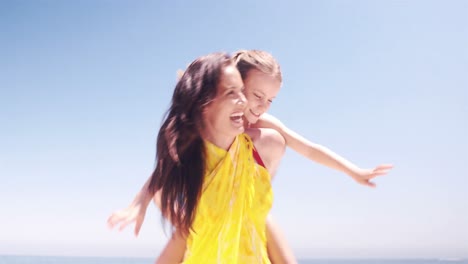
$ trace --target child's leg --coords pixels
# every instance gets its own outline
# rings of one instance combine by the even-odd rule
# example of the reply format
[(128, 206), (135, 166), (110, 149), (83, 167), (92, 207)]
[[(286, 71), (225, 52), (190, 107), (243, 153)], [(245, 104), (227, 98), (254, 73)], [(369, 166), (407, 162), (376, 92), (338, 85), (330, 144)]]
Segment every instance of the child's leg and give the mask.
[(268, 215), (266, 223), (267, 247), (269, 258), (272, 264), (296, 264), (297, 262), (295, 258), (292, 250), (287, 243), (287, 242), (278, 225), (272, 219), (271, 215)]
[(186, 239), (182, 236), (177, 231), (173, 233), (171, 238), (168, 242), (158, 258), (155, 263), (158, 264), (178, 264), (182, 262), (186, 248)]

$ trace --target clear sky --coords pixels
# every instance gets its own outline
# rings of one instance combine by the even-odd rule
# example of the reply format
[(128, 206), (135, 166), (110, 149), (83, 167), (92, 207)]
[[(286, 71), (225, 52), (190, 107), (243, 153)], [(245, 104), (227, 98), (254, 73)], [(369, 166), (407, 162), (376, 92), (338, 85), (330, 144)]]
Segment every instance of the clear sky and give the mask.
[(288, 149), (274, 181), (275, 200), (272, 212), (298, 257), (468, 257), (468, 1), (409, 1), (244, 1), (51, 1), (0, 1), (0, 254), (21, 254), (155, 257), (166, 240), (158, 211), (151, 205), (139, 238), (133, 236), (133, 226), (120, 233), (107, 229), (106, 220), (112, 211), (127, 206), (153, 169), (155, 154), (155, 138), (163, 115), (168, 106), (176, 80), (176, 70), (182, 69), (196, 57), (214, 51), (232, 52), (241, 49), (261, 49), (271, 52), (281, 64), (284, 78), (283, 87), (269, 111), (288, 126), (312, 141), (326, 146), (362, 167), (372, 167), (382, 163), (392, 163), (396, 166), (390, 174), (376, 180), (378, 188), (372, 189), (356, 184), (348, 176), (314, 163)]

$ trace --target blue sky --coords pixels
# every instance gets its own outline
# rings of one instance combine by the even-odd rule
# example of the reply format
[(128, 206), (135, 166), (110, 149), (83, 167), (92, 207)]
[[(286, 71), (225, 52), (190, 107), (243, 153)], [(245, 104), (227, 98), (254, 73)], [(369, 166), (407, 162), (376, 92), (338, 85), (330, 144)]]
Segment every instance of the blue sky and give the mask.
[(323, 144), (362, 167), (372, 167), (381, 163), (393, 163), (395, 167), (391, 174), (376, 180), (378, 188), (372, 189), (356, 184), (347, 176), (316, 164), (288, 149), (274, 181), (275, 201), (272, 212), (298, 257), (468, 257), (468, 32), (468, 1), (227, 1), (223, 3), (216, 1), (101, 1), (0, 1), (0, 209), (0, 254), (116, 256), (155, 257), (166, 240), (157, 209), (151, 206), (139, 238), (133, 237), (132, 227), (121, 233), (107, 229), (106, 220), (111, 212), (128, 204), (152, 171), (155, 152), (155, 138), (163, 115), (168, 106), (176, 80), (176, 70), (181, 69), (198, 56), (215, 51), (233, 52), (239, 49), (261, 49), (271, 52), (281, 64), (284, 80), (283, 87), (269, 111), (288, 126), (314, 142)]

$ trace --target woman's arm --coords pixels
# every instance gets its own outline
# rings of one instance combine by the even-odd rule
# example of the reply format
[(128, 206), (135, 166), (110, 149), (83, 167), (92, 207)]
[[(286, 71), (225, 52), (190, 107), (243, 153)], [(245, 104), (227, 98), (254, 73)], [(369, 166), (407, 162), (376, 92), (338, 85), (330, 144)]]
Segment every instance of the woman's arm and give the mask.
[(181, 234), (176, 231), (175, 231), (163, 250), (160, 254), (156, 261), (156, 264), (177, 264), (182, 262), (183, 260), (186, 248), (186, 240)]
[[(266, 221), (267, 249), (269, 258), (272, 264), (296, 264), (297, 262), (293, 253), (279, 227), (273, 220), (269, 214)], [(175, 231), (156, 261), (156, 264), (165, 264), (182, 263), (186, 248), (186, 239), (176, 231)]]
[(375, 184), (369, 181), (377, 176), (386, 174), (393, 166), (385, 164), (380, 165), (373, 169), (362, 169), (352, 163), (324, 146), (311, 142), (282, 124), (280, 120), (268, 114), (263, 114), (256, 124), (253, 125), (256, 127), (276, 129), (284, 138), (288, 146), (300, 154), (318, 163), (328, 167), (345, 173), (361, 184), (373, 187)]
[[(160, 208), (160, 192), (156, 192), (155, 197), (151, 197), (148, 190), (149, 179), (136, 195), (133, 202), (126, 209), (118, 211), (112, 214), (108, 221), (111, 227), (119, 225), (121, 230), (131, 223), (135, 221), (135, 234), (137, 236), (144, 219), (147, 207), (152, 199), (156, 205)], [(277, 167), (284, 153), (285, 143), (284, 139), (277, 131), (262, 129), (254, 129), (253, 131), (249, 131), (256, 147), (270, 173), (274, 175)], [(292, 252), (278, 227), (269, 216), (266, 223), (267, 247), (270, 260), (273, 264), (297, 263)], [(156, 263), (181, 263), (186, 249), (186, 240), (178, 233), (174, 233), (157, 259)]]
[(297, 261), (292, 250), (289, 246), (286, 239), (278, 225), (272, 219), (271, 215), (268, 215), (266, 222), (267, 247), (268, 256), (272, 264), (296, 264)]
[[(277, 130), (266, 128), (254, 128), (246, 130), (246, 132), (251, 137), (256, 149), (260, 156), (265, 166), (272, 178), (273, 178), (285, 151), (286, 144), (285, 140)], [(297, 262), (292, 250), (289, 246), (279, 226), (275, 223), (270, 215), (267, 216), (266, 223), (267, 249), (269, 258), (272, 264), (296, 264)]]

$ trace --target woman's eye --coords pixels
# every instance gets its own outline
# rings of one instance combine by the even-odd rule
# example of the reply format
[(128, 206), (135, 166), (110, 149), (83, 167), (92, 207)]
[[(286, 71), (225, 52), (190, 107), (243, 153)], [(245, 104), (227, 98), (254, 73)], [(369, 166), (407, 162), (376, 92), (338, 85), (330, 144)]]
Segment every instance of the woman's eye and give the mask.
[(256, 94), (254, 94), (256, 98), (261, 99), (261, 96)]

